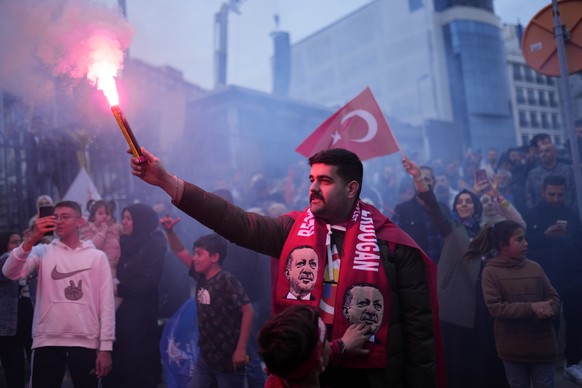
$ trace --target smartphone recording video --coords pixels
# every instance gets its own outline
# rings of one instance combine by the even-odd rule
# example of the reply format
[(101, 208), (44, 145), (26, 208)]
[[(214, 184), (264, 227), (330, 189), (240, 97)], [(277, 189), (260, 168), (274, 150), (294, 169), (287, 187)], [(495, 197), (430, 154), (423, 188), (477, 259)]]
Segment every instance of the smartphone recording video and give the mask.
[(39, 218), (47, 217), (48, 216), (52, 216), (54, 213), (54, 207), (52, 206), (41, 206), (39, 209)]
[(488, 180), (487, 174), (485, 169), (479, 169), (475, 171), (475, 181), (478, 183), (480, 183)]
[[(47, 217), (48, 216), (52, 216), (54, 213), (54, 207), (52, 206), (41, 206), (39, 209), (39, 218)], [(51, 232), (47, 232), (46, 231), (45, 236), (50, 236), (54, 235), (54, 232), (52, 231)]]

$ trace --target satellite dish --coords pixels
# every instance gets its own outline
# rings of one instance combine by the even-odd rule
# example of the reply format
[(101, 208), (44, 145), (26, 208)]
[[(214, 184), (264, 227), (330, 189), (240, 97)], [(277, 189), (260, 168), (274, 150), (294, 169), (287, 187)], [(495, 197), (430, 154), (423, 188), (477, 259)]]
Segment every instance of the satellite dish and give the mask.
[[(553, 28), (553, 20), (552, 3), (537, 12), (525, 29), (521, 44), (522, 52), (527, 64), (536, 71), (548, 76), (560, 76), (560, 68)], [(568, 74), (572, 74), (582, 70), (582, 0), (560, 0), (558, 4), (561, 21), (570, 37), (565, 42)]]

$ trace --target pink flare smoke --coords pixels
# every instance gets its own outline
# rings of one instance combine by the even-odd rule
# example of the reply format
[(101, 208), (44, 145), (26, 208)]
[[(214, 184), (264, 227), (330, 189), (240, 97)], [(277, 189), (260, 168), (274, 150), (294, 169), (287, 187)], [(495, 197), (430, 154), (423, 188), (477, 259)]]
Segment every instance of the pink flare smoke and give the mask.
[(54, 77), (63, 75), (78, 79), (92, 76), (95, 83), (95, 66), (113, 77), (123, 66), (124, 50), (129, 47), (133, 34), (133, 29), (117, 6), (112, 8), (103, 3), (87, 0), (0, 0), (0, 52), (3, 58), (0, 62), (0, 84), (6, 90), (23, 98), (32, 100), (45, 99), (52, 97)]

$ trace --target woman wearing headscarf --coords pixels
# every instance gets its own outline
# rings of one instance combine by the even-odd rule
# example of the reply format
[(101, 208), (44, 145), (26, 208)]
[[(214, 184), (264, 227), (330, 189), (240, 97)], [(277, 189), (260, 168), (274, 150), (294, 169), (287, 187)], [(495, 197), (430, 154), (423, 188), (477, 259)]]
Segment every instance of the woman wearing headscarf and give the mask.
[(447, 218), (438, 205), (435, 195), (425, 182), (417, 165), (405, 157), (402, 162), (405, 170), (412, 176), (417, 194), (424, 203), (427, 211), (443, 240), (443, 247), (438, 265), (437, 280), (437, 287), (439, 299), (441, 324), (445, 350), (447, 382), (448, 388), (467, 387), (508, 387), (502, 363), (497, 357), (493, 333), (493, 321), (486, 308), (481, 289), (481, 275), (483, 267), (483, 261), (481, 255), (465, 255), (473, 238), (478, 234), (481, 228), (482, 206), (478, 197), (473, 193), (463, 188), (455, 197), (452, 210), (452, 219)]
[(117, 268), (117, 277), (119, 281), (116, 288), (116, 339), (113, 350), (113, 365), (112, 372), (105, 382), (107, 387), (144, 388), (156, 387), (160, 376), (159, 332), (157, 324), (158, 314), (158, 284), (161, 277), (167, 246), (164, 234), (158, 229), (159, 221), (155, 212), (150, 206), (137, 203), (122, 210), (122, 235), (120, 239), (121, 254)]

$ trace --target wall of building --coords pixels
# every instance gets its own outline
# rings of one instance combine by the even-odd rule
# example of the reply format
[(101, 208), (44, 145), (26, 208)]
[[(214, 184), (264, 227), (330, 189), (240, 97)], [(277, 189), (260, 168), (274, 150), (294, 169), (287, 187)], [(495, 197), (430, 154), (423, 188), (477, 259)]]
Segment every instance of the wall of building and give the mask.
[[(460, 155), (468, 148), (508, 147), (515, 144), (510, 91), (505, 66), (505, 61), (499, 19), (489, 10), (491, 1), (482, 1), (462, 7), (454, 2), (436, 4), (441, 12), (436, 12), (433, 2), (409, 0), (397, 2), (373, 2), (294, 45), (292, 51), (291, 96), (327, 105), (340, 105), (351, 99), (365, 87), (370, 86), (389, 121), (393, 118), (407, 124), (417, 125), (420, 138), (439, 139), (446, 137), (448, 141), (432, 142), (431, 152)], [(450, 150), (441, 150), (441, 146), (449, 146)]]
[(562, 144), (565, 140), (562, 128), (562, 121), (560, 105), (560, 92), (558, 88), (559, 79), (555, 77), (550, 77), (537, 73), (527, 65), (521, 51), (518, 30), (516, 25), (505, 25), (503, 29), (504, 43), (506, 55), (506, 67), (511, 87), (512, 108), (513, 112), (516, 140), (519, 145), (529, 144), (529, 140), (536, 134), (545, 133), (549, 134), (555, 143)]

